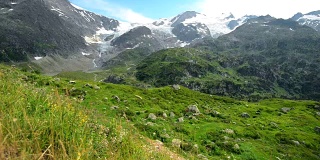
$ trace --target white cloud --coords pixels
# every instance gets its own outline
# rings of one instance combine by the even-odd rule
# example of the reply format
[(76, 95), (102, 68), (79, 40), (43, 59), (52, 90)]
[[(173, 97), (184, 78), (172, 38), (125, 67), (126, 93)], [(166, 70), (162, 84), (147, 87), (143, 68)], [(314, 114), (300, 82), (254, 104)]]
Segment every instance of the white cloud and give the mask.
[(197, 10), (205, 14), (212, 15), (219, 15), (222, 13), (229, 13), (229, 12), (233, 13), (236, 17), (240, 17), (246, 15), (246, 14), (251, 15), (265, 15), (269, 14), (277, 18), (289, 18), (298, 12), (306, 13), (308, 12), (315, 11), (320, 9), (320, 0), (201, 0), (196, 2)]
[(128, 8), (125, 8), (115, 4), (110, 3), (104, 0), (75, 0), (73, 1), (71, 0), (71, 2), (88, 10), (95, 12), (97, 12), (106, 16), (111, 16), (120, 19), (120, 20), (132, 23), (149, 23), (154, 21), (153, 19), (146, 17)]

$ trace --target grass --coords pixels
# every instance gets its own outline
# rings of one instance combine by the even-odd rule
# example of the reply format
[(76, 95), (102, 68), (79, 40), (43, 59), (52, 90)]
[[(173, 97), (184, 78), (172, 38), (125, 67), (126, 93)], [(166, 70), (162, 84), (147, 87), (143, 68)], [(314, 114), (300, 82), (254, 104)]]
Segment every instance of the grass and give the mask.
[[(144, 146), (148, 146), (145, 142), (145, 138), (136, 132), (136, 129), (129, 125), (124, 124), (118, 119), (103, 119), (99, 113), (80, 104), (77, 100), (70, 97), (68, 92), (63, 92), (56, 87), (58, 83), (53, 82), (52, 78), (39, 76), (39, 75), (21, 72), (14, 68), (7, 67), (0, 65), (0, 91), (1, 95), (0, 108), (0, 159), (97, 159), (101, 158), (112, 159), (148, 159), (151, 157), (158, 159), (168, 159), (169, 155), (153, 152), (146, 150)], [(43, 81), (34, 81), (40, 77)], [(49, 82), (43, 83), (46, 80), (52, 80)]]
[[(320, 139), (314, 128), (319, 125), (319, 117), (314, 113), (318, 112), (314, 107), (320, 102), (310, 101), (298, 101), (279, 99), (271, 99), (255, 102), (241, 101), (226, 97), (215, 96), (193, 91), (183, 87), (179, 91), (169, 87), (143, 89), (125, 85), (118, 85), (92, 81), (78, 80), (74, 83), (69, 83), (69, 79), (48, 77), (19, 71), (13, 68), (1, 66), (0, 72), (1, 84), (1, 107), (0, 117), (1, 127), (0, 138), (1, 142), (0, 151), (10, 159), (79, 159), (96, 159), (100, 158), (111, 159), (167, 159), (181, 157), (189, 159), (198, 159), (203, 156), (211, 159), (319, 159)], [(191, 105), (196, 105), (202, 114), (194, 115), (186, 109)], [(287, 114), (280, 111), (284, 107), (293, 108)], [(165, 147), (161, 151), (155, 140), (161, 141)], [(172, 143), (178, 139), (182, 142), (175, 148)], [(148, 118), (151, 112), (158, 117), (154, 120)], [(245, 112), (251, 116), (245, 119), (240, 115)], [(183, 123), (177, 120), (183, 116)], [(171, 112), (175, 114), (174, 118), (170, 116)], [(165, 112), (167, 117), (162, 116)]]

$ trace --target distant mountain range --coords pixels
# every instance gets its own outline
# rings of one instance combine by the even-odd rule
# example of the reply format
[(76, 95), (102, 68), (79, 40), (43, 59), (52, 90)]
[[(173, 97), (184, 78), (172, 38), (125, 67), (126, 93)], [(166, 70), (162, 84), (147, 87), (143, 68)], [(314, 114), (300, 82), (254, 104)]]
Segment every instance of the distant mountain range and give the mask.
[[(135, 49), (143, 50), (145, 56), (159, 50), (169, 48), (182, 47), (200, 42), (204, 39), (216, 38), (222, 35), (228, 34), (251, 19), (258, 18), (255, 15), (245, 16), (241, 18), (235, 18), (231, 13), (221, 15), (217, 17), (210, 17), (203, 14), (192, 11), (188, 11), (169, 19), (161, 19), (149, 24), (133, 24), (122, 22), (87, 11), (77, 6), (72, 4), (67, 0), (2, 0), (0, 3), (0, 61), (11, 62), (21, 62), (30, 61), (41, 67), (44, 72), (51, 73), (56, 73), (68, 70), (92, 70), (106, 65), (124, 51)], [(298, 24), (310, 26), (319, 32), (320, 17), (319, 10), (305, 14), (298, 13), (290, 19), (300, 23)]]

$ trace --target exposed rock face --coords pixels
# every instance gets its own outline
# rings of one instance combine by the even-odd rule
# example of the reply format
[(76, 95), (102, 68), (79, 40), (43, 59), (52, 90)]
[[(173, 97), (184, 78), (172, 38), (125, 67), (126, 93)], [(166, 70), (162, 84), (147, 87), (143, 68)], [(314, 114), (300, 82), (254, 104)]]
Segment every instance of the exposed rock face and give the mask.
[(189, 42), (190, 42), (196, 39), (200, 39), (211, 35), (210, 32), (209, 28), (204, 24), (199, 23), (191, 24), (185, 24), (181, 23), (177, 25), (172, 29), (172, 33), (177, 36), (178, 39), (182, 41)]
[(201, 14), (194, 11), (187, 11), (177, 16), (171, 20), (172, 24), (171, 26), (174, 27), (180, 24), (185, 21), (185, 20), (190, 19), (197, 16), (199, 14)]
[(111, 46), (117, 47), (119, 50), (132, 49), (139, 47), (146, 47), (150, 49), (152, 51), (156, 51), (162, 49), (162, 45), (160, 43), (152, 34), (151, 30), (147, 27), (143, 26), (139, 26), (139, 27), (134, 28), (120, 36), (116, 38), (111, 41)]
[(319, 11), (315, 11), (305, 14), (300, 13), (300, 12), (294, 15), (291, 19), (298, 22), (298, 23), (302, 25), (306, 25), (318, 31), (319, 33), (320, 31), (320, 9)]
[(81, 52), (89, 51), (97, 54), (98, 52), (96, 47), (87, 44), (84, 38), (86, 36), (91, 36), (96, 33), (97, 29), (102, 28), (106, 30), (115, 30), (119, 25), (118, 21), (101, 16), (88, 11), (78, 9), (71, 5), (68, 0), (18, 0), (13, 3), (9, 0), (2, 0), (0, 3), (0, 8), (4, 8), (5, 12), (0, 11), (0, 52), (1, 50), (0, 61), (35, 61), (38, 65), (42, 67), (45, 72), (58, 72), (64, 70), (83, 70), (93, 68), (95, 67), (92, 63), (93, 60), (82, 55)]

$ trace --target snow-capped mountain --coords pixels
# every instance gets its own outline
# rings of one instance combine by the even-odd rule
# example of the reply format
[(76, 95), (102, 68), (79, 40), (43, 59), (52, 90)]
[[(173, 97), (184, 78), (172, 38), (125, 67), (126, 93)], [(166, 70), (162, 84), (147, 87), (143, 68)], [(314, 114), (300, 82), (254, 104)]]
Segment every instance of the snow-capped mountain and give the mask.
[(45, 72), (59, 72), (63, 70), (86, 70), (94, 67), (94, 60), (99, 54), (97, 47), (86, 42), (86, 37), (90, 37), (100, 30), (116, 30), (119, 25), (118, 21), (72, 6), (68, 0), (0, 0), (0, 49), (3, 54), (0, 55), (0, 61), (8, 61), (12, 62), (27, 61), (31, 61), (42, 67)]
[[(172, 27), (172, 29), (178, 27), (185, 30), (188, 28), (190, 29), (186, 31), (189, 31), (193, 29), (198, 31), (199, 34), (204, 33), (204, 34), (208, 34), (208, 29), (210, 32), (209, 36), (210, 35), (214, 38), (218, 37), (219, 36), (230, 32), (236, 28), (237, 27), (246, 22), (246, 20), (251, 18), (255, 18), (257, 16), (245, 16), (239, 19), (236, 19), (231, 13), (227, 14), (223, 14), (219, 16), (215, 17), (208, 16), (203, 14), (192, 11), (187, 11), (171, 19), (161, 19), (153, 23), (155, 25), (159, 27)], [(180, 26), (183, 25), (184, 27)]]
[(237, 27), (244, 23), (250, 18), (254, 18), (257, 16), (247, 16), (237, 19), (231, 14), (223, 14), (218, 17), (212, 17), (192, 11), (188, 11), (171, 18), (163, 18), (149, 24), (131, 24), (123, 22), (120, 22), (118, 27), (114, 30), (106, 29), (101, 30), (91, 37), (86, 37), (87, 43), (95, 43), (100, 45), (101, 57), (100, 55), (99, 64), (102, 64), (125, 50), (137, 48), (147, 48), (151, 51), (155, 51), (167, 48), (183, 47), (203, 38), (209, 37), (216, 38), (221, 35), (226, 34), (232, 31)]
[[(0, 50), (0, 61), (31, 61), (42, 67), (45, 72), (59, 72), (65, 70), (88, 70), (98, 68), (104, 65), (111, 59), (123, 52), (132, 49), (140, 49), (151, 53), (162, 49), (178, 47), (184, 47), (193, 43), (209, 38), (215, 38), (230, 33), (250, 19), (256, 18), (258, 16), (245, 16), (241, 18), (236, 18), (230, 13), (213, 17), (192, 11), (188, 11), (171, 18), (164, 18), (148, 24), (142, 24), (122, 22), (88, 11), (71, 3), (67, 0), (0, 0)], [(297, 21), (303, 25), (307, 25), (319, 31), (320, 31), (320, 11), (303, 14), (296, 14), (292, 19)]]
[(291, 19), (296, 21), (300, 23), (299, 24), (303, 25), (307, 25), (307, 26), (311, 27), (320, 32), (320, 10), (318, 11), (314, 11), (306, 14), (298, 13), (294, 15)]

